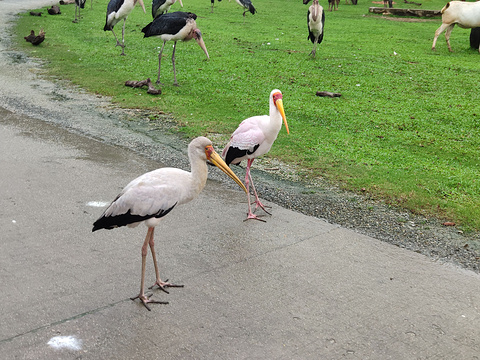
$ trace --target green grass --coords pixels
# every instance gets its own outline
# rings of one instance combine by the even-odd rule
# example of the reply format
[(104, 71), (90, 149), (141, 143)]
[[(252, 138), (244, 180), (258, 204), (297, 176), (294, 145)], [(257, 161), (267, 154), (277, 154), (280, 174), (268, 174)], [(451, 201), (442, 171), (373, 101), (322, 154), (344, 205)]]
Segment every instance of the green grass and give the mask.
[[(363, 188), (373, 196), (415, 212), (455, 221), (465, 230), (480, 230), (480, 143), (479, 139), (480, 99), (478, 88), (480, 54), (469, 47), (469, 31), (456, 27), (450, 36), (454, 53), (449, 53), (442, 34), (433, 53), (431, 47), (434, 33), (440, 24), (440, 19), (417, 22), (392, 21), (368, 13), (368, 6), (383, 6), (364, 2), (356, 6), (341, 4), (338, 12), (326, 12), (325, 39), (318, 47), (316, 59), (308, 55), (313, 45), (307, 40), (306, 17), (307, 7), (299, 0), (253, 0), (258, 12), (255, 16), (248, 13), (244, 24), (240, 7), (233, 1), (216, 2), (214, 13), (210, 14), (210, 2), (206, 0), (186, 0), (183, 10), (195, 12), (210, 56), (209, 61), (195, 42), (178, 43), (176, 56), (178, 87), (174, 87), (171, 63), (171, 43), (167, 43), (162, 64), (163, 95), (151, 97), (143, 90), (124, 87), (125, 80), (156, 79), (158, 53), (161, 41), (155, 38), (144, 39), (141, 30), (151, 19), (149, 1), (146, 16), (137, 6), (128, 18), (126, 28), (126, 56), (122, 57), (111, 33), (103, 31), (107, 0), (96, 0), (92, 10), (88, 1), (80, 24), (73, 24), (74, 5), (61, 6), (61, 15), (37, 17), (21, 14), (16, 30), (19, 47), (34, 56), (46, 59), (48, 73), (55, 77), (64, 78), (92, 92), (110, 96), (120, 106), (173, 113), (181, 131), (188, 137), (203, 135), (212, 137), (220, 149), (241, 120), (250, 116), (268, 113), (268, 95), (273, 88), (279, 88), (284, 93), (284, 104), (291, 134), (282, 131), (268, 156), (299, 165), (305, 178), (322, 176), (346, 189), (357, 191)], [(31, 30), (46, 30), (46, 41), (34, 48), (22, 39)], [(423, 9), (441, 9), (446, 1), (423, 0)], [(340, 92), (341, 98), (320, 98), (314, 94), (320, 90)], [(116, 25), (117, 34), (121, 33), (121, 27)], [(180, 10), (176, 3), (172, 10)]]

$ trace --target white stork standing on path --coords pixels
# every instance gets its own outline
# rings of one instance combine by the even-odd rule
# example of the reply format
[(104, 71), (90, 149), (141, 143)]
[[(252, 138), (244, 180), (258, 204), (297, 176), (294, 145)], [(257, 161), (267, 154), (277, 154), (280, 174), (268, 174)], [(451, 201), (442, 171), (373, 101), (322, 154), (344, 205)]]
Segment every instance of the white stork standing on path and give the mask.
[(175, 168), (161, 168), (144, 174), (129, 183), (108, 207), (99, 219), (94, 222), (92, 231), (103, 229), (111, 229), (123, 226), (135, 227), (144, 222), (148, 229), (141, 251), (142, 259), (141, 285), (139, 295), (131, 299), (139, 298), (147, 309), (150, 310), (148, 303), (167, 303), (151, 300), (145, 293), (145, 279), (146, 257), (149, 245), (152, 255), (156, 276), (156, 281), (150, 289), (156, 285), (162, 290), (168, 293), (166, 287), (183, 287), (183, 285), (175, 285), (160, 279), (154, 246), (154, 228), (161, 222), (161, 218), (169, 213), (174, 207), (188, 202), (196, 198), (203, 189), (206, 183), (208, 174), (207, 161), (209, 161), (218, 167), (236, 182), (246, 192), (246, 188), (234, 173), (215, 151), (210, 140), (204, 137), (198, 137), (191, 142), (188, 147), (188, 154), (191, 166), (191, 172)]
[(309, 33), (308, 38), (313, 42), (313, 48), (310, 54), (315, 57), (316, 51), (316, 46), (322, 42), (324, 33), (325, 14), (322, 7), (317, 0), (313, 0), (312, 4), (309, 8), (307, 14), (307, 19), (308, 31)]
[[(85, 5), (86, 0), (75, 0), (75, 19), (71, 22), (78, 23), (80, 19), (80, 8), (83, 9)], [(78, 19), (77, 16), (77, 8), (78, 10)]]
[[(175, 0), (153, 0), (152, 5), (152, 15), (153, 19), (154, 19), (160, 15), (166, 13), (170, 10), (170, 7), (177, 1)], [(179, 0), (179, 2), (182, 8), (183, 8), (183, 4), (181, 0)]]
[(250, 11), (252, 15), (256, 13), (256, 10), (251, 1), (252, 0), (236, 0), (236, 1), (244, 10), (243, 15), (244, 21), (245, 23), (245, 17), (246, 11)]
[(158, 57), (159, 61), (158, 71), (158, 75), (156, 83), (160, 84), (161, 59), (164, 47), (166, 42), (171, 40), (174, 41), (172, 60), (174, 76), (174, 85), (179, 85), (176, 78), (175, 59), (176, 42), (180, 40), (185, 41), (191, 40), (193, 37), (205, 53), (208, 60), (209, 56), (200, 30), (197, 27), (195, 20), (197, 16), (193, 13), (187, 12), (174, 12), (164, 14), (157, 17), (152, 22), (142, 29), (145, 38), (153, 36), (159, 37), (164, 41)]
[[(125, 27), (125, 23), (128, 16), (135, 6), (137, 2), (141, 5), (144, 13), (146, 13), (144, 4), (142, 0), (111, 0), (108, 4), (107, 9), (106, 22), (104, 27), (104, 31), (112, 31), (115, 37), (116, 41), (116, 46), (120, 46), (122, 49), (121, 55), (125, 55), (124, 51), (125, 45), (124, 39)], [(119, 42), (117, 37), (113, 29), (116, 24), (122, 20), (123, 18), (122, 37), (122, 43)]]
[(229, 142), (223, 150), (222, 155), (228, 165), (233, 164), (238, 165), (243, 160), (247, 160), (245, 180), (247, 191), (248, 211), (246, 220), (253, 219), (264, 221), (258, 217), (252, 212), (251, 208), (249, 186), (251, 182), (255, 197), (255, 210), (260, 206), (268, 215), (269, 213), (261, 202), (255, 189), (250, 172), (250, 168), (255, 158), (267, 153), (276, 139), (281, 128), (283, 118), (287, 133), (289, 133), (288, 125), (285, 115), (283, 104), (283, 97), (280, 90), (276, 89), (270, 93), (269, 100), (269, 115), (256, 116), (245, 119), (239, 126), (232, 135)]

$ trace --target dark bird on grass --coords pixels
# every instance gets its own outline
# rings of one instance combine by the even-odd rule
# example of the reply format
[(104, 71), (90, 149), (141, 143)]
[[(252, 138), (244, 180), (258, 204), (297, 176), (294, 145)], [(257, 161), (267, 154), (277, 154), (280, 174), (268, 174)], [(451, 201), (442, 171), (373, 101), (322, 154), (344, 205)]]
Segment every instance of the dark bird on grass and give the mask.
[(313, 44), (313, 48), (310, 54), (315, 57), (317, 44), (319, 44), (323, 41), (324, 32), (325, 14), (322, 7), (317, 0), (313, 0), (312, 4), (309, 8), (307, 14), (307, 19), (308, 31), (309, 33), (308, 38)]
[(282, 126), (282, 118), (288, 134), (289, 131), (283, 105), (283, 97), (280, 90), (274, 88), (269, 95), (269, 115), (257, 116), (251, 117), (242, 121), (231, 137), (229, 142), (223, 150), (222, 155), (227, 165), (233, 164), (238, 166), (242, 160), (247, 160), (245, 183), (247, 190), (248, 211), (246, 220), (253, 219), (263, 221), (252, 212), (250, 200), (249, 184), (251, 183), (254, 192), (256, 205), (255, 210), (259, 207), (268, 214), (270, 214), (260, 200), (254, 186), (250, 172), (250, 168), (255, 158), (267, 153), (275, 141)]
[[(177, 1), (175, 0), (153, 0), (152, 5), (152, 15), (153, 19), (154, 19), (160, 15), (166, 13), (170, 10), (170, 7)], [(183, 4), (181, 0), (178, 1), (183, 8)]]
[[(74, 18), (73, 22), (76, 23), (80, 20), (80, 9), (84, 9), (86, 0), (75, 0), (75, 20)], [(77, 16), (77, 8), (78, 10), (78, 19)]]
[(34, 31), (35, 30), (31, 30), (30, 34), (24, 38), (26, 41), (32, 43), (32, 45), (38, 45), (44, 41), (45, 37), (45, 33), (42, 28), (37, 36)]
[(158, 75), (156, 83), (160, 85), (160, 74), (162, 54), (167, 41), (174, 41), (172, 59), (174, 78), (174, 85), (179, 85), (176, 78), (175, 59), (175, 53), (177, 41), (188, 41), (194, 38), (205, 53), (208, 60), (209, 56), (205, 44), (203, 40), (201, 31), (197, 27), (195, 19), (198, 17), (195, 14), (187, 12), (174, 12), (161, 15), (156, 18), (149, 24), (142, 29), (145, 38), (155, 36), (160, 38), (163, 42), (162, 47), (158, 56), (159, 62), (158, 71)]
[[(211, 13), (213, 13), (214, 5), (214, 1), (216, 0), (211, 0)], [(219, 2), (222, 0), (218, 0)]]
[(236, 1), (244, 10), (243, 14), (244, 20), (245, 22), (245, 15), (247, 11), (250, 11), (251, 14), (255, 14), (256, 12), (256, 10), (251, 1), (252, 0), (236, 0)]
[[(144, 13), (146, 13), (144, 4), (142, 0), (111, 0), (108, 4), (107, 9), (106, 22), (104, 27), (104, 31), (112, 31), (115, 37), (116, 41), (116, 46), (120, 46), (122, 49), (121, 55), (125, 55), (124, 51), (125, 45), (124, 39), (125, 27), (125, 23), (128, 16), (138, 2), (142, 8)], [(120, 43), (113, 29), (113, 28), (119, 21), (123, 20), (122, 35), (122, 42)]]
[(61, 12), (59, 6), (55, 5), (52, 5), (51, 8), (47, 9), (47, 12), (51, 15), (56, 15), (61, 14)]
[(145, 279), (146, 257), (149, 246), (151, 251), (155, 269), (156, 281), (150, 289), (157, 286), (168, 294), (167, 287), (180, 287), (184, 285), (175, 285), (160, 279), (154, 246), (154, 228), (161, 223), (161, 218), (166, 215), (178, 205), (184, 204), (196, 198), (203, 189), (206, 183), (208, 174), (207, 161), (212, 163), (219, 168), (230, 177), (246, 192), (245, 186), (215, 151), (210, 140), (204, 137), (198, 137), (191, 142), (188, 147), (188, 154), (191, 166), (191, 172), (175, 168), (161, 168), (144, 174), (130, 182), (121, 192), (93, 225), (92, 231), (103, 229), (111, 229), (123, 226), (134, 227), (144, 222), (148, 229), (141, 251), (142, 263), (140, 293), (131, 300), (139, 298), (145, 307), (150, 310), (148, 303), (166, 303), (152, 300), (145, 293)]

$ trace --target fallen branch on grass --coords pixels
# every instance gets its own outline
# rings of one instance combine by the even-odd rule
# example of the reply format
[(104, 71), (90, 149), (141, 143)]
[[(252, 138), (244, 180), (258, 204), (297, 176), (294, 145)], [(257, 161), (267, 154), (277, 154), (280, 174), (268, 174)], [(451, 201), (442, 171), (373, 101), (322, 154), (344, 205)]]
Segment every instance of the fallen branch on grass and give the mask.
[(125, 82), (125, 86), (127, 86), (135, 88), (143, 87), (143, 86), (147, 85), (148, 87), (147, 93), (154, 95), (158, 95), (162, 93), (161, 89), (156, 89), (153, 85), (150, 78), (145, 79), (147, 80), (137, 81), (127, 81)]

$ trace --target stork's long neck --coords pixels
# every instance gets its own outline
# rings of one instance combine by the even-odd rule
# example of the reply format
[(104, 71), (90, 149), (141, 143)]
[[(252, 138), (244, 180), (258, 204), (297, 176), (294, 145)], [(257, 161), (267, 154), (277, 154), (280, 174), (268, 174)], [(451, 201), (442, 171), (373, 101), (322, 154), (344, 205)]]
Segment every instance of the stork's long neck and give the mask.
[(190, 158), (191, 166), (191, 173), (190, 171), (191, 178), (191, 182), (192, 186), (191, 188), (193, 197), (195, 197), (202, 191), (205, 186), (208, 176), (208, 169), (207, 165), (205, 161), (196, 157), (192, 157), (194, 158)]
[(319, 5), (318, 1), (314, 0), (312, 6), (312, 10), (311, 12), (313, 21), (316, 22), (319, 15)]
[(272, 131), (268, 133), (274, 134), (275, 138), (274, 139), (276, 138), (282, 126), (282, 117), (280, 113), (276, 107), (272, 99), (271, 98), (270, 102), (270, 106), (269, 113), (270, 121), (269, 126), (271, 130)]

